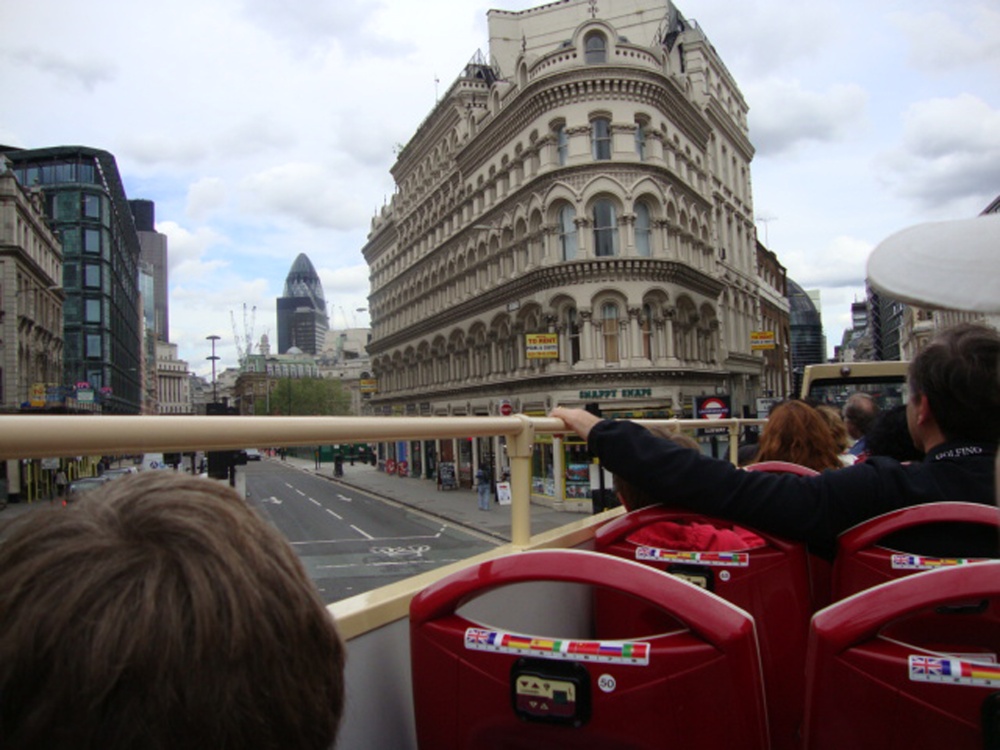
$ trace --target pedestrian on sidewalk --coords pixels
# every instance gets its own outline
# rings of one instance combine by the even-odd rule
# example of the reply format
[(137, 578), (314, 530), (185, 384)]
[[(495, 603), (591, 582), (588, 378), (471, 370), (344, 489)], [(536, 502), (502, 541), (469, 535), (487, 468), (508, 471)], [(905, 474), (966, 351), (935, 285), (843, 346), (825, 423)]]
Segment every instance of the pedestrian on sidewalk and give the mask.
[(490, 491), (490, 479), (489, 474), (485, 468), (481, 467), (477, 470), (476, 476), (478, 499), (478, 505), (479, 509), (489, 511), (490, 509), (489, 495)]
[(56, 498), (64, 497), (68, 486), (68, 480), (65, 471), (60, 467), (56, 473), (54, 481), (56, 489)]

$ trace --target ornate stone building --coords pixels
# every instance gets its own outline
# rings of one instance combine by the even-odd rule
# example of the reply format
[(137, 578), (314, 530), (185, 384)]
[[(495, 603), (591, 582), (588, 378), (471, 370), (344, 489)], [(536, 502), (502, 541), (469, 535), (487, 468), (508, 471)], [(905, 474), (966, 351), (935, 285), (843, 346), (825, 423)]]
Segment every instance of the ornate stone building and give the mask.
[(62, 376), (63, 330), (62, 252), (60, 240), (49, 227), (44, 210), (44, 196), (40, 190), (27, 190), (17, 182), (6, 158), (0, 156), (0, 412), (14, 412), (25, 408), (55, 406), (48, 391), (64, 385)]
[(750, 350), (751, 333), (761, 327), (750, 165), (754, 152), (747, 133), (747, 103), (702, 29), (665, 0), (566, 0), (519, 12), (489, 10), (490, 60), (477, 54), (400, 151), (392, 171), (398, 190), (373, 221), (364, 255), (371, 269), (372, 365), (379, 389), (370, 401), (376, 414), (489, 414), (508, 404), (516, 411), (541, 415), (557, 404), (597, 403), (607, 414), (691, 416), (696, 396), (728, 393), (735, 411), (762, 394), (763, 356)]

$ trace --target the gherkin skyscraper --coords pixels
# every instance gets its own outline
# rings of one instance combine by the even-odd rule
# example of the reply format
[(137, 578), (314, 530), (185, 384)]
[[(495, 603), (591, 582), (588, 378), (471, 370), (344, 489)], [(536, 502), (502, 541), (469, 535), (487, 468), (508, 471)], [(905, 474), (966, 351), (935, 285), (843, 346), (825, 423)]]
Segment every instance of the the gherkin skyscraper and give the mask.
[(293, 347), (310, 354), (320, 354), (329, 325), (321, 282), (311, 262), (302, 252), (294, 261), (286, 279), (283, 294), (277, 301), (278, 353), (286, 353)]

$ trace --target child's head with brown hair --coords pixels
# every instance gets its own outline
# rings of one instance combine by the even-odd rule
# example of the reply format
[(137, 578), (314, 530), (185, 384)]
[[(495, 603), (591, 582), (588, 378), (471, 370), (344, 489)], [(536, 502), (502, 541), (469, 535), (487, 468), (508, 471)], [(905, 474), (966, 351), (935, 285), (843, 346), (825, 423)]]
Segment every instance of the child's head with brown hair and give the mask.
[(233, 489), (217, 481), (166, 471), (149, 471), (114, 481), (86, 494), (76, 504), (37, 511), (12, 524), (0, 550), (0, 734), (4, 748), (84, 748), (165, 750), (182, 747), (269, 749), (283, 747), (324, 750), (333, 744), (342, 711), (344, 648), (330, 615), (293, 548), (278, 531), (256, 514)]

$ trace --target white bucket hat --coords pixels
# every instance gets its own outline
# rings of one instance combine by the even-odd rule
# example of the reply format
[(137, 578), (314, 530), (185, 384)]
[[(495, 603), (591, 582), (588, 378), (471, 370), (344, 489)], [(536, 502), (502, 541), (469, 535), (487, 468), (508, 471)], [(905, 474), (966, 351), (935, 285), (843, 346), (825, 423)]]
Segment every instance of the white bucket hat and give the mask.
[(920, 307), (991, 313), (1000, 313), (1000, 214), (991, 213), (968, 219), (920, 224), (898, 232), (885, 239), (872, 252), (867, 263), (867, 276), (872, 287), (889, 298)]

